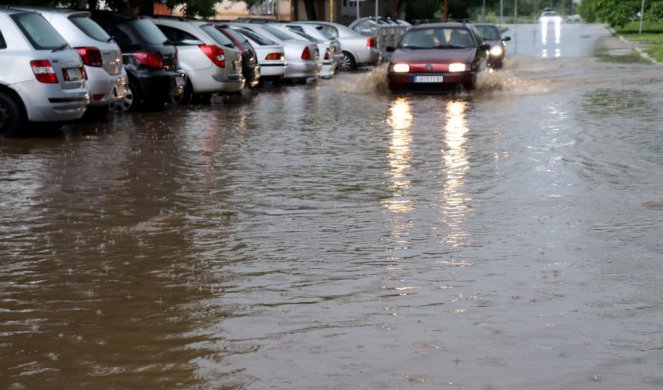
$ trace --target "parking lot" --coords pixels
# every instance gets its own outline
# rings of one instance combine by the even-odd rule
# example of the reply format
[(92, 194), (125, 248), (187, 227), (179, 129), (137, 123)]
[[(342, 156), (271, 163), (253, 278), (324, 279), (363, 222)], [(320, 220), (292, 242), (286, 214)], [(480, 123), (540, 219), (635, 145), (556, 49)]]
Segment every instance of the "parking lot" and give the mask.
[(558, 46), (552, 38), (543, 45), (538, 25), (514, 27), (504, 70), (483, 76), (474, 92), (450, 95), (391, 94), (386, 87), (385, 68), (339, 74), (333, 79), (275, 87), (212, 102), (109, 115), (105, 121), (68, 123), (57, 133), (0, 139), (0, 382), (10, 389), (57, 388), (232, 388), (237, 389), (420, 388), (424, 389), (660, 388), (661, 282), (663, 184), (661, 72), (654, 65), (603, 60), (593, 56), (590, 48), (612, 38), (602, 25), (563, 25)]

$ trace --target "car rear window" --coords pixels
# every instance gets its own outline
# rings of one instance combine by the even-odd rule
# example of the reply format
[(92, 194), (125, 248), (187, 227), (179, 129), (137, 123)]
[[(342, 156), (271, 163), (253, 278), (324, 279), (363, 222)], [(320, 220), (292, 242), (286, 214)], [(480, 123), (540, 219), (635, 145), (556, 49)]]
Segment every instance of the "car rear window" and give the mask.
[(138, 36), (140, 36), (145, 42), (156, 45), (160, 45), (165, 43), (168, 39), (163, 33), (151, 20), (147, 19), (138, 19), (131, 23)]
[(1, 30), (0, 33), (0, 49), (4, 49), (7, 48), (6, 42), (3, 36)]
[(275, 45), (278, 44), (274, 42), (269, 39), (262, 36), (250, 30), (242, 28), (241, 28), (237, 30), (239, 31), (239, 32), (255, 42), (262, 46), (267, 45)]
[(295, 29), (289, 28), (289, 30), (307, 40), (311, 42), (320, 43), (324, 42), (322, 40), (314, 37), (302, 31), (297, 30)]
[(67, 47), (67, 43), (64, 39), (40, 14), (34, 13), (21, 13), (12, 15), (12, 17), (16, 23), (35, 49), (40, 50), (53, 50)]
[(290, 40), (296, 39), (294, 38), (288, 34), (287, 34), (269, 26), (263, 26), (264, 29), (268, 32), (280, 39), (285, 41)]
[(98, 41), (109, 42), (112, 38), (99, 25), (89, 17), (80, 15), (74, 15), (68, 19), (75, 25), (83, 32), (90, 37)]
[(216, 42), (220, 45), (233, 47), (236, 46), (229, 38), (219, 31), (211, 24), (200, 25), (201, 30), (205, 32)]
[(251, 45), (247, 38), (243, 35), (237, 31), (235, 31), (229, 28), (224, 28), (222, 31), (226, 34), (228, 34), (233, 39), (238, 42), (244, 47), (250, 47)]

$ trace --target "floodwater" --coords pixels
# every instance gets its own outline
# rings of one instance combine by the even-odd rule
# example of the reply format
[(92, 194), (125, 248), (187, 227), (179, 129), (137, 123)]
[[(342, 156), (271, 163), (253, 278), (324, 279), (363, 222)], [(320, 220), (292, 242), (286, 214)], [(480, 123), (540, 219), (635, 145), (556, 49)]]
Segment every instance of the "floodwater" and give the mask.
[(539, 26), (521, 26), (511, 31), (510, 57), (503, 71), (485, 75), (476, 91), (458, 96), (392, 95), (385, 90), (384, 69), (348, 74), (310, 84), (265, 90), (237, 101), (218, 101), (211, 105), (111, 117), (108, 123), (66, 125), (62, 136), (0, 140), (0, 387), (11, 389), (65, 388), (112, 389), (657, 389), (663, 388), (663, 100), (663, 74), (660, 65), (615, 61), (593, 56), (597, 47), (613, 41), (601, 25), (561, 25), (560, 41), (542, 38)]

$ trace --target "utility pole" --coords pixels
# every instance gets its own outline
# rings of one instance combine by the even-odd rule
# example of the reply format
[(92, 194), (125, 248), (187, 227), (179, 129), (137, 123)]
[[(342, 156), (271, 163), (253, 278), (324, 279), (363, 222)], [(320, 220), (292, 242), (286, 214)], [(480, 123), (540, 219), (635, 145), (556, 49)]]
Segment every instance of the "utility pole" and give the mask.
[(443, 9), (444, 16), (444, 20), (447, 21), (448, 21), (448, 0), (444, 0), (444, 11)]

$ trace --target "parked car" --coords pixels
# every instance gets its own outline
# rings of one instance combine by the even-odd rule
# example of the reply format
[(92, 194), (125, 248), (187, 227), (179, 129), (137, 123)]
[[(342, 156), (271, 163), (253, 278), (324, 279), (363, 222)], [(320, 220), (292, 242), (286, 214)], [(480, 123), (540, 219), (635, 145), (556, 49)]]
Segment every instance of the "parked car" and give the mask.
[(183, 94), (186, 83), (186, 75), (178, 69), (177, 48), (170, 42), (149, 17), (137, 15), (127, 15), (106, 11), (92, 11), (91, 16), (117, 43), (121, 47), (123, 58), (123, 64), (129, 76), (129, 89), (125, 98), (118, 107), (123, 111), (132, 111), (138, 109), (158, 109), (163, 108), (164, 104)]
[(308, 23), (321, 26), (323, 30), (340, 41), (344, 56), (339, 68), (340, 71), (346, 71), (355, 70), (360, 67), (377, 65), (380, 61), (380, 54), (377, 45), (377, 38), (374, 36), (364, 36), (344, 25), (332, 22), (318, 21), (301, 21), (300, 23)]
[(90, 99), (89, 91), (85, 79), (85, 69), (78, 53), (71, 48), (63, 37), (38, 13), (5, 7), (0, 9), (0, 87), (0, 136), (18, 136), (29, 122), (46, 123), (57, 128), (60, 123), (81, 118), (85, 112)]
[(362, 17), (355, 20), (348, 25), (348, 27), (365, 36), (378, 36), (378, 27), (408, 27), (412, 25), (404, 20), (380, 17), (376, 21), (376, 17)]
[(292, 39), (299, 40), (316, 44), (318, 48), (318, 61), (320, 68), (319, 77), (327, 79), (333, 77), (336, 71), (336, 65), (332, 56), (332, 49), (329, 41), (324, 41), (309, 35), (301, 31), (291, 29), (284, 24), (275, 23), (268, 26), (272, 28), (276, 29), (292, 37)]
[(463, 23), (433, 23), (414, 26), (403, 35), (398, 46), (388, 48), (393, 53), (388, 66), (388, 80), (389, 88), (394, 91), (408, 90), (419, 91), (439, 91), (453, 89), (474, 89), (478, 74), (486, 69), (487, 63), (487, 55), (490, 45), (484, 43), (476, 31), (471, 25)]
[(334, 64), (334, 69), (337, 70), (340, 66), (343, 60), (344, 54), (343, 54), (341, 42), (327, 31), (325, 31), (322, 27), (317, 25), (293, 22), (290, 22), (285, 25), (292, 30), (302, 32), (319, 40), (329, 45), (330, 51)]
[(512, 39), (508, 36), (503, 36), (498, 26), (494, 24), (479, 23), (474, 25), (481, 36), (484, 42), (490, 45), (488, 61), (488, 67), (495, 69), (502, 68), (505, 56), (506, 56), (506, 42)]
[(239, 41), (248, 41), (251, 46), (255, 49), (258, 61), (261, 68), (261, 72), (260, 83), (280, 83), (285, 77), (288, 64), (285, 58), (285, 51), (283, 46), (254, 31), (235, 25), (223, 24), (216, 26), (236, 38)]
[(260, 81), (260, 65), (258, 61), (257, 54), (255, 49), (249, 40), (239, 34), (233, 34), (229, 32), (227, 26), (213, 24), (213, 27), (230, 42), (229, 47), (237, 48), (240, 52), (242, 59), (242, 72), (246, 80), (245, 85), (246, 87), (251, 88), (256, 87)]
[(277, 30), (270, 27), (269, 23), (254, 23), (238, 24), (232, 23), (241, 27), (245, 30), (249, 30), (264, 36), (273, 41), (283, 46), (286, 60), (288, 64), (283, 80), (294, 81), (303, 81), (319, 78), (320, 66), (318, 62), (318, 48), (317, 44), (311, 42), (292, 40), (285, 34)]
[(166, 18), (156, 17), (152, 20), (170, 41), (177, 47), (180, 69), (187, 74), (187, 80), (183, 95), (176, 102), (188, 105), (194, 97), (204, 99), (214, 93), (227, 94), (234, 94), (240, 92), (244, 86), (245, 79), (242, 73), (242, 63), (240, 51), (231, 47), (235, 45), (208, 22), (167, 17)]
[(100, 26), (90, 18), (90, 12), (65, 9), (37, 8), (28, 8), (21, 6), (21, 9), (30, 10), (38, 12), (47, 20), (80, 55), (84, 64), (88, 87), (90, 91), (90, 103), (86, 112), (87, 116), (96, 117), (103, 116), (108, 113), (110, 105), (122, 101), (126, 97), (128, 85), (128, 76), (122, 64), (122, 54), (120, 48)]

